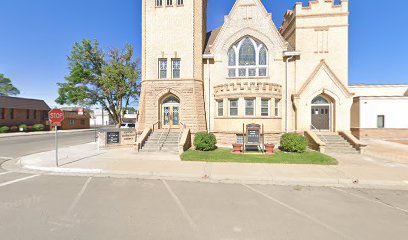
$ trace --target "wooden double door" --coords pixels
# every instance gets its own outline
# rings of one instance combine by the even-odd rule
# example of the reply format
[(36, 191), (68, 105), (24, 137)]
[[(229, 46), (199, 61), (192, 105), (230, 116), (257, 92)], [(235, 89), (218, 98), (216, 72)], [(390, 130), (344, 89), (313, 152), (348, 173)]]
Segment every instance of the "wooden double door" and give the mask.
[(178, 104), (164, 104), (162, 105), (161, 114), (161, 120), (162, 128), (179, 128), (180, 126), (180, 105)]
[(330, 106), (312, 106), (312, 126), (318, 130), (330, 130)]

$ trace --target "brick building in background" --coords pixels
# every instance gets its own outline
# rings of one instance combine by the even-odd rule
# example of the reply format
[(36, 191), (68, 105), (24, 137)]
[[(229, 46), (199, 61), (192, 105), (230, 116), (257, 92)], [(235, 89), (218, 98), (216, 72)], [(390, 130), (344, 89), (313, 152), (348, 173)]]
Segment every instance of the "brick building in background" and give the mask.
[(81, 116), (78, 112), (78, 108), (61, 108), (64, 112), (64, 119), (62, 123), (61, 127), (58, 128), (61, 130), (82, 129), (89, 129), (90, 127), (90, 122), (91, 116), (89, 112), (90, 111), (85, 110)]
[(42, 100), (21, 98), (15, 97), (10, 97), (0, 96), (0, 126), (7, 126), (9, 127), (13, 126), (17, 126), (21, 124), (25, 124), (29, 126), (36, 124), (48, 125), (48, 114), (50, 107)]

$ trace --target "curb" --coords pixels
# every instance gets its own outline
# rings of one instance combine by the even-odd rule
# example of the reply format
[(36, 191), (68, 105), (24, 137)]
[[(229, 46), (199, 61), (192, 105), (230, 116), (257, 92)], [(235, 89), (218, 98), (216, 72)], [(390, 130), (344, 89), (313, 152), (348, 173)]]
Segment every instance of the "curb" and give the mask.
[(359, 188), (394, 190), (408, 190), (408, 182), (398, 181), (369, 181), (347, 178), (332, 179), (322, 178), (287, 178), (281, 177), (277, 178), (273, 177), (262, 178), (252, 177), (236, 178), (232, 176), (222, 177), (216, 177), (209, 176), (179, 175), (172, 173), (138, 172), (107, 171), (100, 169), (61, 168), (51, 167), (38, 167), (24, 166), (20, 168), (17, 164), (13, 164), (14, 166), (12, 170), (41, 174), (61, 176), (84, 176), (118, 178), (126, 178), (144, 180), (159, 180), (180, 181), (191, 182), (233, 184), (271, 185), (284, 186), (322, 187)]
[[(0, 134), (0, 139), (3, 138), (21, 137), (24, 136), (35, 136), (48, 135), (55, 134), (55, 132), (53, 131), (42, 131), (44, 132), (39, 132), (21, 133), (12, 133)], [(87, 132), (96, 131), (93, 129), (83, 129), (79, 130), (62, 130), (58, 131), (58, 133), (63, 134), (70, 133), (74, 133)]]

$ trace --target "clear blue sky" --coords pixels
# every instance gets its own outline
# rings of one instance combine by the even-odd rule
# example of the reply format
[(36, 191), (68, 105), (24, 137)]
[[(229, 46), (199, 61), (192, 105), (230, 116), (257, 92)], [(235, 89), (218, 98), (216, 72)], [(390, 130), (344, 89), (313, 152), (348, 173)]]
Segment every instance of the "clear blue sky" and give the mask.
[[(14, 83), (21, 91), (21, 97), (40, 98), (44, 99), (52, 106), (56, 105), (54, 101), (57, 96), (57, 82), (62, 82), (67, 74), (67, 66), (66, 57), (69, 53), (72, 45), (83, 38), (98, 39), (103, 47), (121, 47), (128, 43), (133, 44), (137, 50), (136, 54), (140, 56), (141, 40), (141, 0), (14, 0), (10, 1), (1, 0), (0, 31), (0, 72), (11, 78)], [(349, 0), (351, 13), (350, 20), (350, 83), (391, 83), (408, 84), (408, 77), (406, 73), (408, 66), (407, 55), (408, 31), (402, 26), (408, 22), (408, 16), (404, 8), (406, 1), (401, 0), (385, 1), (357, 0)], [(208, 30), (220, 26), (223, 22), (223, 16), (228, 14), (235, 0), (209, 0), (208, 19)], [(268, 11), (272, 13), (275, 24), (279, 27), (284, 13), (287, 9), (291, 9), (297, 0), (262, 0)]]

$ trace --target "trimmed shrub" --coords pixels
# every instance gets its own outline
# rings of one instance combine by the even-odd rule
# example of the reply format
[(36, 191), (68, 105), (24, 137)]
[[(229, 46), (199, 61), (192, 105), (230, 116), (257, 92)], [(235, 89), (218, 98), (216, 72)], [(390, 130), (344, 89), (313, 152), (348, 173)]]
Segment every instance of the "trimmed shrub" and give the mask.
[(13, 126), (11, 127), (10, 128), (10, 132), (17, 132), (18, 131), (18, 127), (17, 126)]
[(206, 132), (200, 132), (195, 134), (194, 145), (196, 150), (201, 151), (211, 151), (216, 149), (217, 148), (216, 145), (217, 141), (215, 135), (211, 133), (210, 134)]
[(22, 131), (27, 131), (27, 127), (28, 128), (26, 124), (21, 124), (17, 127), (19, 128), (19, 132), (22, 128)]
[(42, 124), (36, 124), (32, 126), (33, 131), (43, 131), (45, 128), (46, 127)]
[(9, 132), (10, 128), (6, 126), (2, 126), (1, 128), (0, 126), (0, 133), (5, 133)]
[(306, 151), (308, 144), (308, 143), (307, 139), (303, 136), (298, 134), (292, 133), (286, 133), (288, 134), (284, 134), (281, 138), (280, 144), (281, 146), (281, 150), (287, 152), (302, 153)]

